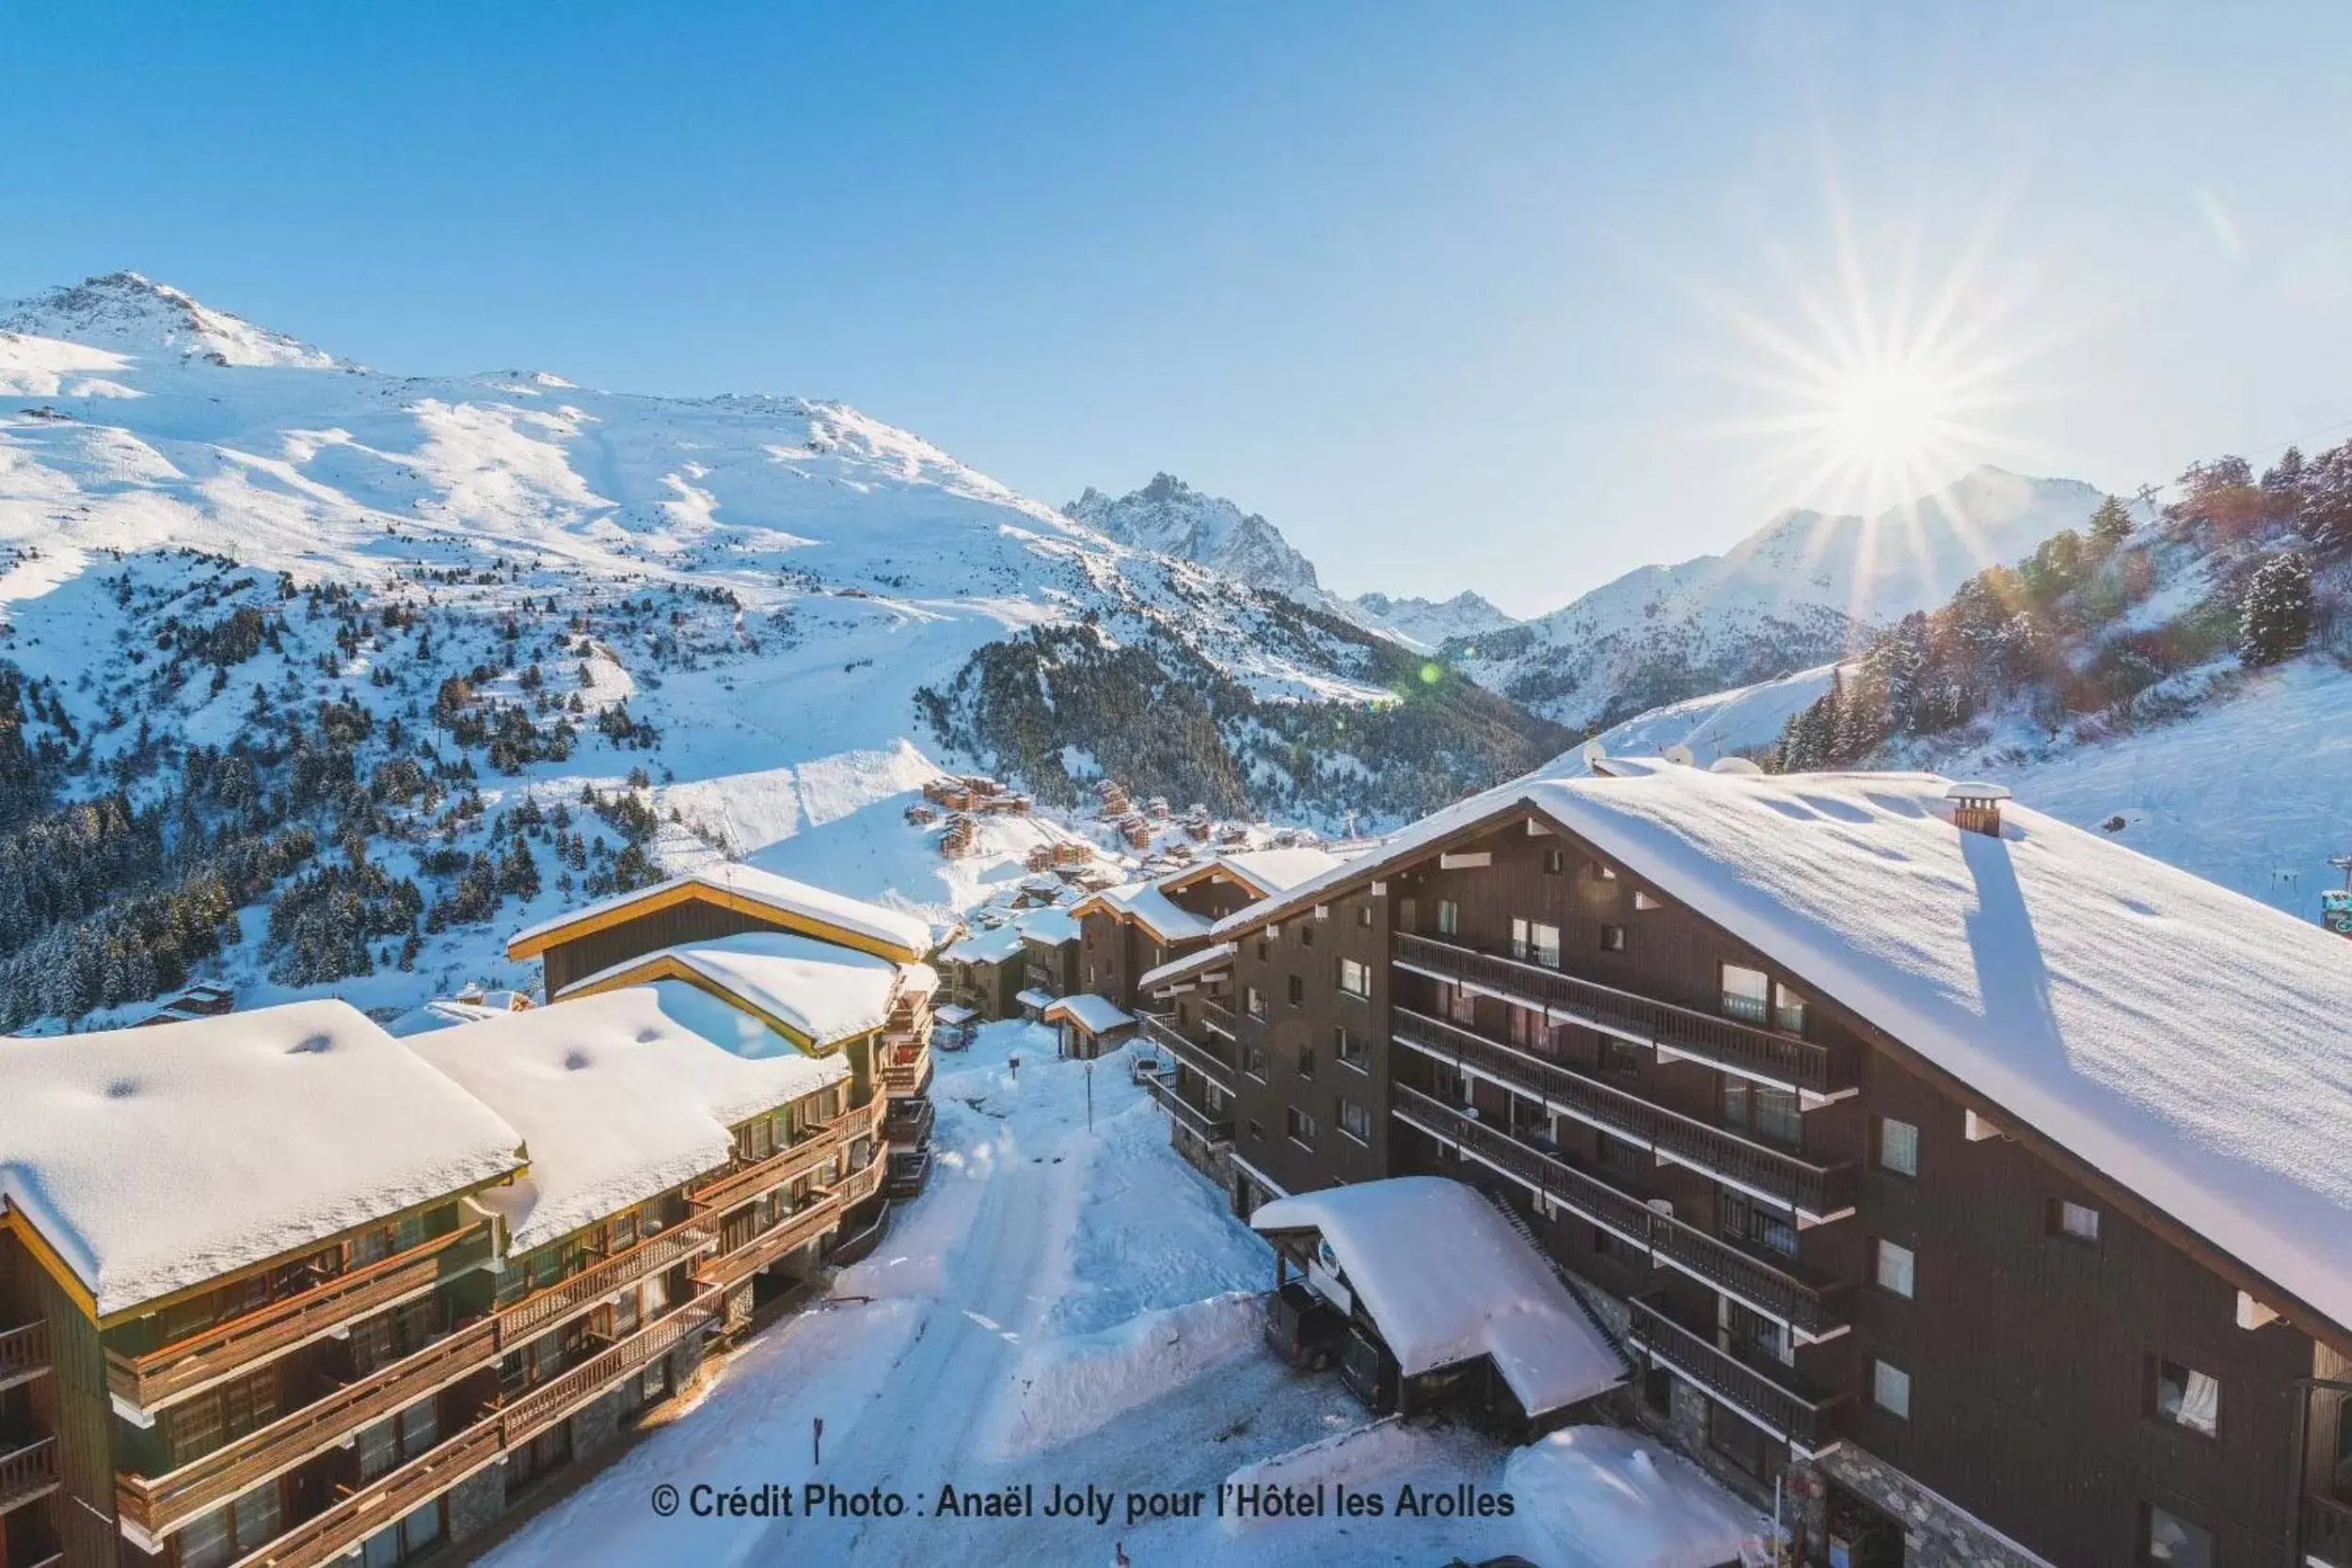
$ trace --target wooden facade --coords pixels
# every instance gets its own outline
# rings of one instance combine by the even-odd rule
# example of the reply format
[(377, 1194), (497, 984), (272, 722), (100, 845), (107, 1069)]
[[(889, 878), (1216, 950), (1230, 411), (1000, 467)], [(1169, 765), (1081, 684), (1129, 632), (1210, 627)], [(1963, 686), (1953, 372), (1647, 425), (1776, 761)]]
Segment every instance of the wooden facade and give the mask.
[(2228, 1566), (2296, 1562), (2352, 1568), (2352, 1417), (2297, 1382), (2343, 1364), (2352, 1333), (2297, 1308), (2210, 1244), (2058, 1149), (2004, 1124), (2001, 1108), (1585, 843), (1521, 806), (1311, 894), (1270, 899), (1218, 934), (1237, 946), (1230, 986), (1177, 994), (1144, 1023), (1179, 1069), (1159, 1095), (1187, 1155), (1229, 1139), (1236, 1209), (1287, 1193), (1415, 1171), (1446, 1174), (1489, 1191), (1618, 1321), (1658, 1409), (1700, 1412), (1676, 1428), (1721, 1473), (1810, 1499), (1808, 1560), (1827, 1561), (1825, 1514), (1869, 1508), (1847, 1484), (1865, 1457), (1907, 1478), (1908, 1497), (2064, 1565), (2143, 1562), (2151, 1529), (2182, 1528)]

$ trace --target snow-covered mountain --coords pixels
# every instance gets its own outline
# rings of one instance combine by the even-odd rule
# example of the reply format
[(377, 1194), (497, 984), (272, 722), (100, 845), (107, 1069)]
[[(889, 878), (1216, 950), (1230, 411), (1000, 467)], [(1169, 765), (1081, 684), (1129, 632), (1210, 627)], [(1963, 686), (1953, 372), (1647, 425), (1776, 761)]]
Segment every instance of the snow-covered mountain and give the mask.
[(1065, 515), (1122, 544), (1191, 562), (1250, 583), (1312, 601), (1321, 599), (1315, 568), (1263, 515), (1246, 514), (1232, 500), (1204, 494), (1164, 471), (1140, 489), (1115, 499), (1090, 486), (1061, 510)]
[[(944, 916), (1011, 876), (1042, 826), (992, 819), (977, 855), (949, 863), (899, 812), (937, 766), (1016, 764), (1049, 802), (1104, 769), (1148, 794), (1196, 782), (1216, 811), (1395, 817), (1533, 764), (1555, 740), (1550, 727), (1457, 678), (1424, 688), (1389, 640), (1225, 572), (1127, 544), (1010, 490), (919, 438), (838, 404), (764, 395), (664, 399), (589, 389), (539, 371), (408, 377), (369, 370), (125, 272), (0, 307), (0, 1013), (21, 981), (55, 1013), (135, 997), (214, 950), (296, 992), (325, 975), (364, 1003), (410, 1001), (437, 966), (501, 984), (496, 932), (647, 867), (724, 852)], [(59, 804), (116, 791), (123, 849), (101, 865)], [(1387, 774), (1385, 725), (1427, 735), (1425, 754)], [(182, 942), (188, 920), (209, 932), (226, 895), (238, 929)]]
[(1940, 603), (1963, 581), (1984, 567), (2020, 557), (2049, 534), (2081, 525), (2103, 498), (2093, 487), (2073, 480), (2029, 479), (1981, 467), (1941, 491), (1871, 518), (1798, 511), (1785, 514), (1721, 555), (1635, 570), (1540, 618), (1457, 641), (1448, 654), (1475, 679), (1570, 727), (1599, 729), (1651, 708), (1728, 687), (1754, 684), (1836, 657), (1874, 629), (1910, 611)]
[(1373, 624), (1432, 652), (1450, 640), (1473, 639), (1519, 623), (1475, 592), (1467, 590), (1446, 600), (1373, 593), (1361, 594), (1351, 602), (1357, 610)]

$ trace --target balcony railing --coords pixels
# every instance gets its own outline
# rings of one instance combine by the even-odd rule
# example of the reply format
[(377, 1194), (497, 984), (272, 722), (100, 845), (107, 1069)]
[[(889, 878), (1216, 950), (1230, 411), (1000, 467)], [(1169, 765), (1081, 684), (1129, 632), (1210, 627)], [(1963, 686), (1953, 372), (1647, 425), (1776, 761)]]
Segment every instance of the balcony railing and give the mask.
[(0, 1390), (29, 1381), (49, 1370), (50, 1360), (48, 1329), (45, 1322), (38, 1320), (23, 1326), (0, 1332)]
[(1832, 1438), (1829, 1415), (1840, 1397), (1805, 1388), (1792, 1368), (1768, 1372), (1669, 1318), (1648, 1298), (1631, 1300), (1631, 1338), (1655, 1359), (1664, 1363), (1713, 1397), (1745, 1414), (1777, 1436), (1816, 1453)]
[(117, 1501), (119, 1513), (152, 1540), (342, 1441), (358, 1429), (395, 1413), (475, 1370), (496, 1364), (501, 1347), (498, 1321), (486, 1318), (167, 1474), (150, 1479), (121, 1473), (117, 1476)]
[(603, 1261), (499, 1309), (496, 1315), (502, 1342), (516, 1345), (601, 1303), (636, 1281), (662, 1272), (717, 1243), (718, 1217), (707, 1212), (668, 1228)]
[(1198, 1006), (1205, 1027), (1223, 1036), (1230, 1040), (1237, 1038), (1239, 1024), (1232, 1008), (1223, 1003), (1205, 997), (1198, 999)]
[(898, 1100), (893, 1104), (918, 1107), (913, 1114), (894, 1114), (886, 1116), (883, 1125), (886, 1142), (895, 1149), (911, 1149), (920, 1148), (929, 1141), (935, 1120), (936, 1107), (927, 1099)]
[(688, 1192), (688, 1200), (691, 1206), (718, 1213), (730, 1210), (816, 1169), (871, 1123), (869, 1107), (858, 1107), (819, 1125), (812, 1134), (762, 1161), (740, 1166)]
[(927, 1042), (912, 1045), (884, 1044), (879, 1076), (886, 1094), (896, 1096), (919, 1094), (924, 1087), (930, 1067), (930, 1051)]
[(1454, 1147), (1542, 1196), (1650, 1250), (1657, 1259), (1681, 1268), (1766, 1315), (1787, 1323), (1809, 1338), (1821, 1338), (1848, 1322), (1847, 1286), (1808, 1280), (1791, 1269), (1773, 1265), (1699, 1227), (1654, 1209), (1637, 1197), (1579, 1167), (1466, 1115), (1463, 1110), (1402, 1084), (1393, 1085), (1394, 1115), (1405, 1123)]
[(1214, 1038), (1205, 1042), (1190, 1040), (1178, 1032), (1166, 1019), (1147, 1013), (1142, 1015), (1143, 1032), (1152, 1042), (1230, 1096), (1236, 1091), (1236, 1066), (1232, 1058), (1234, 1049), (1231, 1042), (1220, 1043)]
[(0, 1451), (0, 1513), (47, 1493), (57, 1484), (55, 1437), (42, 1436), (12, 1449)]
[[(843, 1210), (851, 1199), (846, 1199), (842, 1189), (829, 1192), (734, 1251), (702, 1261), (691, 1274), (696, 1284), (710, 1290), (727, 1290), (788, 1253), (837, 1227)], [(878, 1185), (883, 1162), (875, 1161), (867, 1168)]]
[(1400, 966), (1441, 978), (1468, 982), (1545, 1012), (1552, 1021), (1577, 1023), (1796, 1090), (1825, 1094), (1848, 1086), (1852, 1069), (1823, 1045), (1793, 1036), (1663, 1002), (1539, 966), (1484, 953), (1422, 935), (1398, 932), (1393, 939), (1395, 960)]
[(1147, 1079), (1147, 1089), (1152, 1099), (1168, 1110), (1172, 1118), (1200, 1139), (1213, 1147), (1232, 1142), (1233, 1122), (1231, 1117), (1217, 1118), (1184, 1100), (1172, 1081), (1165, 1077)]
[(577, 1367), (516, 1397), (501, 1410), (503, 1445), (510, 1449), (519, 1446), (664, 1354), (686, 1335), (707, 1324), (723, 1307), (715, 1293), (696, 1298), (603, 1350)]
[(2331, 1568), (2352, 1568), (2352, 1503), (2314, 1495), (2306, 1495), (2300, 1501), (2300, 1533), (2302, 1552), (2310, 1561), (2329, 1564)]
[(1852, 1207), (1857, 1178), (1851, 1164), (1818, 1165), (1687, 1117), (1521, 1049), (1498, 1042), (1446, 1021), (1395, 1007), (1391, 1027), (1391, 1040), (1451, 1065), (1476, 1071), (1541, 1101), (1553, 1111), (1600, 1125), (1616, 1135), (1649, 1147), (1666, 1156), (1819, 1219)]
[(860, 1204), (879, 1191), (885, 1175), (886, 1161), (878, 1156), (863, 1166), (850, 1173), (834, 1190), (845, 1210)]
[(378, 1262), (349, 1271), (231, 1321), (142, 1355), (106, 1354), (109, 1392), (146, 1411), (323, 1337), (347, 1323), (431, 1291), (439, 1277), (446, 1252), (462, 1245), (479, 1245), (486, 1258), (491, 1235), (486, 1221), (459, 1228)]

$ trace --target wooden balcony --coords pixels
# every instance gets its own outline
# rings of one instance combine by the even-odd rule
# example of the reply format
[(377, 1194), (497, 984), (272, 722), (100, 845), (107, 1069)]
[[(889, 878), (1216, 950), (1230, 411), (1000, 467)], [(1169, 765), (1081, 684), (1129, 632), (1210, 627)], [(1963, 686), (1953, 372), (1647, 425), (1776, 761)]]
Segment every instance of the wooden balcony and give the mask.
[(1228, 1005), (1207, 997), (1200, 997), (1197, 1004), (1205, 1027), (1230, 1040), (1237, 1039), (1239, 1026), (1236, 1016)]
[[(695, 1284), (707, 1290), (728, 1290), (789, 1252), (815, 1240), (838, 1226), (843, 1210), (857, 1200), (847, 1196), (847, 1181), (841, 1189), (834, 1189), (733, 1252), (702, 1260), (691, 1273)], [(865, 1196), (879, 1185), (884, 1162), (876, 1159), (863, 1173), (873, 1176)]]
[(1207, 1042), (1190, 1040), (1178, 1032), (1165, 1018), (1147, 1013), (1141, 1019), (1144, 1035), (1149, 1040), (1228, 1095), (1236, 1093), (1237, 1084), (1234, 1048), (1230, 1041), (1220, 1043), (1213, 1037)]
[(123, 1402), (147, 1412), (324, 1337), (343, 1326), (431, 1291), (459, 1247), (489, 1256), (491, 1238), (487, 1221), (464, 1227), (378, 1262), (351, 1270), (230, 1321), (137, 1357), (107, 1352), (108, 1391)]
[(2308, 1494), (2300, 1499), (2300, 1542), (2304, 1561), (2325, 1564), (2329, 1568), (2352, 1568), (2352, 1502)]
[(12, 1449), (0, 1449), (0, 1514), (40, 1497), (58, 1485), (55, 1437), (40, 1436)]
[(688, 1201), (691, 1207), (713, 1212), (725, 1212), (817, 1169), (871, 1123), (869, 1107), (858, 1107), (819, 1125), (810, 1135), (762, 1161), (743, 1164), (688, 1191)]
[(496, 1316), (501, 1341), (508, 1346), (518, 1345), (580, 1313), (595, 1307), (631, 1284), (665, 1271), (718, 1243), (719, 1221), (715, 1214), (703, 1214), (668, 1228), (564, 1280), (498, 1309)]
[(1737, 1410), (1777, 1437), (1815, 1453), (1835, 1440), (1830, 1416), (1840, 1396), (1811, 1389), (1799, 1379), (1793, 1368), (1775, 1367), (1769, 1371), (1666, 1316), (1652, 1298), (1631, 1300), (1630, 1338), (1654, 1360), (1662, 1363), (1718, 1401)]
[(1834, 1216), (1853, 1207), (1857, 1176), (1851, 1164), (1821, 1165), (1669, 1109), (1518, 1047), (1503, 1044), (1451, 1022), (1400, 1007), (1392, 1009), (1391, 1040), (1461, 1069), (1477, 1073), (1542, 1101), (1549, 1110), (1591, 1123), (1725, 1182), (1770, 1198), (1815, 1220)]
[(1217, 1118), (1184, 1099), (1173, 1082), (1168, 1077), (1153, 1077), (1146, 1081), (1147, 1089), (1152, 1099), (1168, 1111), (1174, 1121), (1212, 1148), (1232, 1142), (1233, 1126), (1232, 1117)]
[(45, 1322), (37, 1320), (18, 1327), (0, 1332), (0, 1390), (32, 1380), (49, 1370), (50, 1360), (48, 1329)]
[(1850, 1287), (1808, 1278), (1792, 1264), (1777, 1265), (1702, 1228), (1654, 1209), (1637, 1196), (1538, 1148), (1466, 1115), (1463, 1110), (1402, 1084), (1392, 1086), (1395, 1117), (1525, 1186), (1533, 1193), (1652, 1251), (1654, 1260), (1679, 1268), (1767, 1316), (1785, 1322), (1808, 1338), (1822, 1338), (1848, 1323)]
[(516, 1448), (597, 1398), (660, 1357), (687, 1335), (707, 1326), (723, 1308), (723, 1301), (714, 1293), (694, 1298), (544, 1384), (521, 1393), (501, 1408), (502, 1442), (506, 1449)]
[(930, 1049), (926, 1038), (914, 1044), (893, 1044), (886, 1041), (880, 1049), (878, 1077), (885, 1094), (893, 1096), (919, 1095), (927, 1086), (931, 1066)]
[(883, 1025), (883, 1041), (889, 1045), (921, 1045), (928, 1037), (932, 1022), (932, 1014), (929, 994), (903, 997), (893, 1006)]
[(232, 1568), (322, 1568), (370, 1537), (498, 1460), (502, 1452), (501, 1420), (495, 1415), (461, 1432), (418, 1458), (367, 1482), (320, 1513), (232, 1564)]
[(181, 1467), (155, 1478), (117, 1475), (117, 1503), (119, 1515), (153, 1541), (196, 1516), (341, 1443), (361, 1428), (406, 1407), (478, 1370), (495, 1365), (501, 1350), (498, 1321), (487, 1317)]
[(866, 1164), (845, 1177), (835, 1191), (845, 1209), (860, 1204), (879, 1191), (884, 1179), (886, 1161), (878, 1154)]
[[(929, 1143), (936, 1117), (935, 1106), (927, 1098), (892, 1101), (892, 1113), (885, 1117), (883, 1127), (886, 1143), (894, 1150), (910, 1150), (923, 1148)], [(901, 1114), (899, 1107), (914, 1107), (911, 1114)]]
[(1438, 978), (1466, 983), (1544, 1013), (1554, 1022), (1582, 1025), (1669, 1053), (1682, 1055), (1795, 1091), (1825, 1096), (1853, 1086), (1854, 1066), (1821, 1045), (1793, 1035), (1662, 1002), (1537, 965), (1514, 960), (1423, 935), (1398, 932), (1393, 939), (1394, 961), (1401, 967)]

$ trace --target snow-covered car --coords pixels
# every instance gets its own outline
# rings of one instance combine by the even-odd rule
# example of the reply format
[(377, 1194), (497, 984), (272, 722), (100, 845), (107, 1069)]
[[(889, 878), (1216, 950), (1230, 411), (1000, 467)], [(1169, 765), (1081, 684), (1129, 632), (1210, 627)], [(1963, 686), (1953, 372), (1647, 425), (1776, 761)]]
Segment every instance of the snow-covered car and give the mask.
[(1137, 1050), (1130, 1058), (1130, 1081), (1139, 1084), (1161, 1077), (1171, 1069), (1173, 1064), (1165, 1057), (1150, 1050)]

